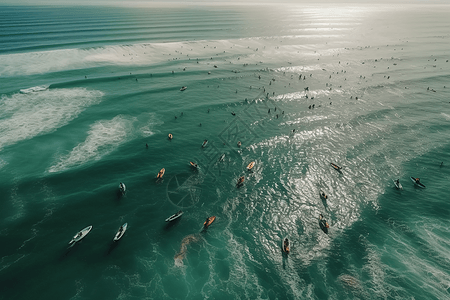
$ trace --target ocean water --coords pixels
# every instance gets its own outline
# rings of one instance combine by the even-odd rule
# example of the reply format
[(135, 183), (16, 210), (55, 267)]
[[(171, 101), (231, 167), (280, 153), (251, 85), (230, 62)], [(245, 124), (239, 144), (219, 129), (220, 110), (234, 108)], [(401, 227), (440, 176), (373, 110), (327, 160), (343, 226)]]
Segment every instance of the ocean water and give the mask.
[[(450, 205), (447, 191), (450, 168), (450, 42), (448, 5), (294, 4), (282, 6), (153, 6), (132, 7), (2, 6), (0, 10), (0, 272), (0, 299), (450, 299)], [(67, 244), (78, 231), (91, 224), (94, 229), (72, 248)], [(120, 242), (111, 242), (118, 228), (127, 221), (129, 227)], [(322, 213), (330, 225), (328, 235), (319, 228), (318, 218)], [(290, 255), (283, 255), (281, 246), (284, 237), (291, 239)], [(180, 209), (185, 213), (176, 222), (166, 223), (165, 219)], [(205, 218), (215, 215), (217, 220), (206, 230), (202, 229)], [(409, 177), (420, 177), (426, 188), (417, 188)], [(128, 188), (123, 197), (117, 192), (120, 181)], [(395, 190), (392, 180), (399, 178), (404, 190)], [(163, 180), (155, 180), (159, 169), (166, 168)], [(342, 173), (331, 168), (330, 162), (343, 166)], [(250, 161), (257, 163), (251, 173), (245, 170)], [(236, 187), (238, 177), (245, 176), (244, 185)], [(189, 161), (197, 162), (199, 170), (191, 169)], [(329, 196), (325, 201), (319, 197), (320, 190)]]

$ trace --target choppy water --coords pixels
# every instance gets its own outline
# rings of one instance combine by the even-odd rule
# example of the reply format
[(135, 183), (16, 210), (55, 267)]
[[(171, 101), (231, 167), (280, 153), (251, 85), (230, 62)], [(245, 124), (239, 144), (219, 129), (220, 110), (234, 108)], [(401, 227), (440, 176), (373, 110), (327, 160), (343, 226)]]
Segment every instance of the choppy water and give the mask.
[[(1, 205), (0, 216), (0, 299), (424, 299), (449, 299), (450, 285), (450, 242), (447, 185), (449, 177), (450, 65), (448, 21), (449, 5), (327, 5), (294, 6), (159, 7), (123, 8), (101, 7), (3, 7), (0, 11), (0, 172)], [(72, 248), (67, 246), (74, 233), (92, 224), (93, 230)], [(116, 231), (126, 221), (129, 229), (117, 244), (111, 243)], [(321, 212), (330, 224), (328, 236), (322, 232), (317, 221)], [(292, 242), (289, 256), (282, 256), (281, 243), (286, 235)], [(185, 214), (176, 222), (168, 224), (163, 221), (181, 208)], [(206, 231), (201, 228), (206, 217), (214, 215), (218, 218)], [(427, 189), (416, 188), (408, 177), (420, 177)], [(118, 182), (124, 182), (128, 189), (124, 197), (118, 194)], [(405, 189), (396, 191), (391, 180), (399, 178)], [(330, 162), (343, 166), (341, 174), (331, 168)], [(154, 179), (161, 168), (166, 170), (163, 180)], [(245, 170), (251, 160), (256, 162), (252, 173)], [(238, 177), (246, 176), (243, 186), (236, 188)], [(192, 170), (188, 161), (198, 162), (199, 170)], [(318, 197), (321, 190), (328, 194), (327, 201)], [(204, 138), (210, 142), (201, 149)]]

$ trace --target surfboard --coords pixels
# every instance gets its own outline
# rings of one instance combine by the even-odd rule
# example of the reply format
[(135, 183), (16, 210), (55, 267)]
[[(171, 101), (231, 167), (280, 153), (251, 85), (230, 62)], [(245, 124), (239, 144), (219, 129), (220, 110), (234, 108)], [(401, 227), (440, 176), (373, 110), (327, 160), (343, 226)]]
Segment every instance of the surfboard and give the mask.
[(416, 180), (416, 178), (412, 177), (410, 177), (411, 181), (413, 181), (413, 183), (417, 186), (421, 188), (425, 188), (426, 186), (419, 181), (418, 183)]
[(122, 194), (125, 194), (126, 190), (126, 188), (125, 184), (121, 182), (119, 185), (119, 189)]
[(175, 220), (182, 216), (183, 214), (183, 213), (181, 210), (176, 213), (172, 215), (165, 220), (166, 222), (170, 222)]
[(205, 140), (204, 141), (202, 144), (203, 149), (205, 146), (206, 148), (206, 146), (208, 142), (209, 141)]
[(214, 216), (212, 216), (208, 218), (204, 223), (204, 227), (205, 229), (209, 227), (215, 220), (217, 218)]
[(328, 234), (328, 230), (329, 226), (327, 222), (323, 217), (321, 214), (319, 217), (319, 225), (322, 230), (325, 234)]
[(335, 170), (340, 171), (341, 171), (342, 168), (339, 166), (333, 163), (330, 163), (330, 164)]
[(84, 238), (91, 230), (93, 226), (92, 225), (83, 229), (76, 234), (69, 243), (70, 244), (77, 242)]
[(398, 189), (403, 189), (403, 188), (400, 182), (396, 183), (398, 182), (395, 180), (393, 180), (394, 184), (397, 190)]
[(127, 223), (124, 223), (119, 229), (116, 234), (114, 238), (113, 237), (113, 241), (117, 241), (122, 238), (122, 237), (127, 229)]
[(287, 237), (286, 237), (282, 239), (282, 249), (284, 253), (289, 254), (290, 250), (290, 242)]
[(160, 179), (162, 178), (165, 172), (165, 168), (162, 168), (157, 175), (157, 178)]

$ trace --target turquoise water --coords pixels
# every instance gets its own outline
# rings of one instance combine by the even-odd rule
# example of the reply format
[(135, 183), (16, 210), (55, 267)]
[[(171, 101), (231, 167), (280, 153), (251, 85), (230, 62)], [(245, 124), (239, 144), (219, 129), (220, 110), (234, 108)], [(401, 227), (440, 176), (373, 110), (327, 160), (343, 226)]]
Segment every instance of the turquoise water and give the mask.
[[(448, 232), (450, 207), (446, 190), (449, 177), (450, 66), (448, 22), (449, 5), (327, 5), (294, 6), (218, 6), (117, 8), (113, 7), (2, 7), (0, 14), (0, 187), (2, 191), (0, 217), (0, 299), (445, 299), (450, 297), (450, 236)], [(72, 248), (67, 245), (74, 234), (92, 224), (93, 230)], [(118, 243), (111, 242), (118, 228), (127, 221), (129, 229)], [(321, 231), (317, 220), (322, 213), (330, 225), (328, 235)], [(284, 236), (291, 240), (291, 253), (283, 256), (281, 246)], [(179, 220), (169, 224), (163, 221), (178, 210), (185, 212)], [(214, 215), (217, 219), (206, 231), (201, 229), (205, 218)], [(420, 177), (426, 189), (415, 187), (408, 177)], [(119, 181), (125, 183), (128, 191), (122, 197), (118, 192)], [(399, 178), (404, 190), (395, 190), (392, 180)], [(343, 166), (341, 174), (331, 168), (330, 162)], [(155, 180), (160, 168), (166, 169), (163, 180)], [(251, 160), (256, 162), (252, 172), (245, 171)], [(236, 187), (238, 177), (245, 176), (244, 185)], [(189, 167), (189, 160), (199, 164), (198, 171)], [(326, 201), (318, 197), (321, 190), (329, 195)], [(209, 145), (200, 147), (206, 138)]]

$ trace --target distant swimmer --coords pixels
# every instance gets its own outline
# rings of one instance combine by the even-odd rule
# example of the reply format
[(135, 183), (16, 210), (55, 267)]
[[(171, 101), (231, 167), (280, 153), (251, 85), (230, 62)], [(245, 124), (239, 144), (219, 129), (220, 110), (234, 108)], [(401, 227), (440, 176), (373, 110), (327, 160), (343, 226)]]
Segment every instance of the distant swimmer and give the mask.
[(230, 113), (234, 116), (236, 115), (234, 112), (234, 111)]
[(270, 113), (270, 107), (268, 110), (268, 113)]
[(237, 146), (240, 147), (241, 147), (241, 143), (242, 142), (238, 141)]
[(146, 147), (148, 150), (148, 144), (146, 142)]
[(200, 123), (199, 125), (201, 128), (202, 124), (202, 123)]
[(172, 140), (173, 136), (170, 132), (168, 135), (168, 139), (171, 140)]
[(440, 167), (444, 166), (443, 165), (443, 162), (441, 162)]
[(209, 107), (207, 112), (209, 113), (210, 111)]
[(176, 120), (177, 118), (177, 116), (173, 116), (175, 117)]

